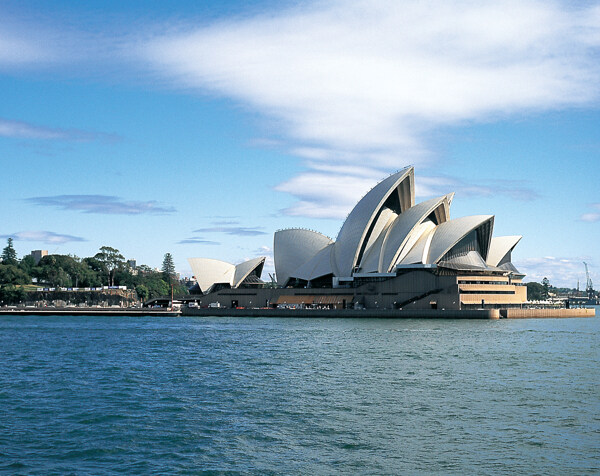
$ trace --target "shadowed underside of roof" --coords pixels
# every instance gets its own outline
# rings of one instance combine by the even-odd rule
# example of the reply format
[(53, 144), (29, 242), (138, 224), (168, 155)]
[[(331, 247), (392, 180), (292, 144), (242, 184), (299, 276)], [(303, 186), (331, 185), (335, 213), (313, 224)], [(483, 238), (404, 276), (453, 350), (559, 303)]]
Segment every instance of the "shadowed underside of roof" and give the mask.
[(447, 260), (441, 261), (438, 264), (439, 266), (458, 270), (484, 270), (489, 269), (478, 251), (470, 251), (465, 254), (451, 258)]

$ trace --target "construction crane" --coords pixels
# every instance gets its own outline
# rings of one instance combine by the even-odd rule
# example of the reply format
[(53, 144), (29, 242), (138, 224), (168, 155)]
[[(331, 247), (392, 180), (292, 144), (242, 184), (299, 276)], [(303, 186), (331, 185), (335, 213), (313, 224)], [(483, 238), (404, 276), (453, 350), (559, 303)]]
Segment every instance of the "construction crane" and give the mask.
[(594, 298), (594, 293), (593, 284), (589, 274), (587, 262), (583, 262), (586, 272), (586, 291), (588, 298), (588, 299), (593, 300)]

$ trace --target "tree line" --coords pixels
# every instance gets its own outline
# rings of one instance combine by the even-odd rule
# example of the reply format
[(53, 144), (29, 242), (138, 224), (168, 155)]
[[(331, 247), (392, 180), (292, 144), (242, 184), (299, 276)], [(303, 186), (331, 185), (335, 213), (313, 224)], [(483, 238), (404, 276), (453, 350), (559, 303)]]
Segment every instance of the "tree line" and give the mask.
[(37, 287), (67, 288), (76, 287), (81, 288), (107, 286), (125, 286), (136, 291), (139, 299), (143, 302), (155, 297), (171, 295), (171, 285), (176, 295), (187, 294), (187, 287), (176, 278), (174, 262), (171, 253), (165, 253), (161, 271), (156, 271), (146, 265), (137, 266), (132, 270), (119, 250), (108, 246), (102, 246), (94, 256), (82, 258), (71, 255), (46, 255), (36, 264), (32, 255), (26, 255), (19, 260), (15, 251), (12, 238), (8, 238), (7, 243), (0, 257), (0, 302), (7, 304), (23, 301), (26, 297), (25, 285), (32, 285), (35, 277)]
[(527, 290), (527, 299), (530, 301), (543, 301), (549, 299), (550, 294), (575, 295), (580, 291), (574, 288), (556, 287), (552, 285), (547, 277), (544, 277), (541, 283), (535, 282), (526, 282)]

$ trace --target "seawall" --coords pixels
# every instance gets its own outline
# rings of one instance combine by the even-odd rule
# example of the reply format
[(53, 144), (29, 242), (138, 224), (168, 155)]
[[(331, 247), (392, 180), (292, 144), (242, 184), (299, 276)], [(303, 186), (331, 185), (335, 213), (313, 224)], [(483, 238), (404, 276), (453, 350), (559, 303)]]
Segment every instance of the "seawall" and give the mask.
[(242, 309), (220, 308), (182, 308), (182, 315), (190, 316), (257, 317), (308, 318), (385, 318), (398, 319), (405, 318), (428, 319), (504, 319), (543, 318), (572, 318), (595, 317), (595, 309), (486, 309), (464, 310), (442, 310), (438, 309), (416, 310), (388, 310), (366, 309), (362, 310), (310, 309), (246, 308)]
[(94, 316), (176, 316), (180, 315), (180, 311), (172, 311), (165, 309), (133, 308), (95, 308), (66, 307), (62, 308), (12, 308), (0, 309), (0, 316), (7, 315), (17, 315), (21, 316), (32, 315), (46, 316), (53, 315)]
[(539, 318), (578, 318), (595, 316), (595, 309), (584, 308), (574, 309), (496, 309), (450, 310), (431, 309), (423, 310), (388, 310), (366, 309), (362, 310), (310, 309), (247, 308), (242, 309), (220, 308), (184, 308), (180, 311), (171, 311), (167, 309), (132, 308), (6, 308), (0, 310), (0, 315), (41, 315), (106, 316), (168, 316), (175, 317), (180, 315), (210, 317), (266, 317), (289, 318), (381, 318), (400, 319), (404, 318), (415, 319), (516, 319)]
[(248, 308), (242, 309), (220, 308), (184, 308), (181, 315), (192, 316), (266, 317), (297, 318), (420, 318), (443, 319), (500, 319), (500, 311), (495, 309), (485, 310), (390, 310), (366, 309), (362, 310), (310, 309)]
[(500, 309), (501, 318), (513, 319), (534, 318), (568, 318), (591, 317), (595, 317), (595, 309), (591, 308), (556, 309)]

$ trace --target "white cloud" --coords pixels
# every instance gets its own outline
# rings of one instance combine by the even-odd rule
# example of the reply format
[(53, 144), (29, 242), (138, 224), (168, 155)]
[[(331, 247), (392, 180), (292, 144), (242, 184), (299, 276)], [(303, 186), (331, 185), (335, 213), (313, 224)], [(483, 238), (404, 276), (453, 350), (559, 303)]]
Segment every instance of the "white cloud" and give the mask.
[[(147, 43), (143, 53), (159, 73), (178, 85), (233, 98), (277, 121), (292, 153), (309, 160), (308, 166), (313, 169), (316, 163), (391, 171), (411, 163), (422, 164), (430, 159), (422, 134), (439, 126), (459, 124), (468, 121), (487, 121), (508, 115), (587, 104), (599, 100), (600, 66), (597, 55), (600, 44), (600, 5), (574, 7), (568, 3), (512, 0), (477, 2), (356, 0), (351, 1), (318, 2), (277, 14), (220, 22), (204, 28), (189, 27), (182, 33), (164, 34)], [(358, 176), (341, 180), (332, 172), (311, 170), (280, 185), (277, 189), (294, 194), (300, 201), (286, 212), (314, 216), (340, 216), (348, 207), (330, 199), (337, 192), (343, 193), (358, 182), (360, 192), (369, 188)], [(309, 181), (329, 175), (330, 194), (319, 195)]]
[(27, 241), (42, 242), (48, 244), (62, 244), (70, 242), (77, 242), (88, 241), (83, 238), (76, 236), (63, 234), (47, 231), (23, 231), (8, 235), (1, 235), (0, 238), (12, 238), (18, 241)]
[(177, 210), (171, 206), (163, 206), (154, 201), (126, 201), (117, 196), (99, 195), (59, 195), (55, 196), (33, 197), (26, 199), (29, 203), (40, 206), (48, 206), (58, 208), (58, 209), (80, 211), (85, 213), (102, 214), (119, 214), (128, 215), (151, 214), (162, 214), (173, 213)]
[(303, 173), (277, 186), (275, 190), (290, 193), (300, 200), (288, 208), (284, 209), (284, 213), (295, 216), (309, 216), (319, 218), (343, 218), (356, 203), (358, 198), (364, 195), (379, 181), (375, 177), (351, 175), (338, 173), (315, 172)]
[(592, 208), (595, 209), (594, 211), (585, 213), (581, 215), (580, 220), (587, 222), (595, 222), (600, 221), (600, 203), (596, 203), (591, 205)]
[(585, 269), (583, 263), (585, 260), (590, 267), (591, 278), (594, 280), (594, 266), (589, 258), (556, 257), (548, 256), (547, 257), (529, 258), (514, 261), (515, 266), (522, 272), (527, 274), (525, 281), (530, 281), (541, 282), (544, 277), (547, 277), (553, 286), (575, 288), (579, 280), (581, 290), (585, 288), (586, 278)]
[(0, 25), (0, 66), (5, 65), (9, 65), (14, 66), (21, 65), (48, 60), (51, 56), (47, 50), (36, 43), (7, 30)]
[(95, 140), (100, 140), (108, 142), (112, 142), (120, 140), (119, 136), (114, 134), (97, 133), (75, 129), (67, 129), (43, 126), (32, 124), (27, 122), (0, 118), (0, 137), (23, 139), (56, 140), (62, 140), (83, 142), (87, 142)]
[(0, 137), (2, 137), (36, 139), (43, 139), (47, 140), (54, 139), (66, 139), (67, 137), (64, 131), (58, 129), (38, 126), (21, 121), (9, 120), (0, 118)]
[(140, 37), (145, 37), (146, 33), (141, 23), (129, 21), (120, 23), (117, 16), (103, 15), (85, 15), (77, 14), (75, 9), (63, 9), (43, 6), (35, 12), (24, 5), (12, 9), (0, 1), (0, 70), (12, 71), (34, 70), (38, 71), (42, 70), (60, 75), (70, 74), (101, 77), (105, 77), (109, 74), (117, 75), (125, 70), (125, 65), (132, 63), (131, 50), (135, 48)]
[(475, 185), (462, 180), (446, 176), (420, 176), (415, 186), (417, 197), (426, 197), (439, 196), (451, 192), (456, 192), (463, 196), (475, 196), (484, 197), (501, 196), (523, 201), (532, 200), (539, 197), (538, 192), (531, 188), (527, 181), (519, 180), (503, 180), (497, 179), (480, 181)]
[[(268, 120), (268, 135), (250, 142), (253, 146), (276, 147), (304, 160), (308, 171), (281, 184), (278, 188), (299, 198), (286, 212), (317, 217), (344, 217), (359, 196), (388, 173), (412, 163), (423, 168), (434, 160), (425, 139), (435, 128), (486, 121), (533, 112), (598, 103), (600, 88), (600, 4), (592, 2), (577, 4), (555, 0), (442, 1), (334, 0), (299, 3), (297, 7), (248, 17), (225, 18), (207, 25), (206, 19), (190, 19), (186, 23), (168, 20), (150, 26), (146, 21), (125, 22), (104, 16), (81, 19), (66, 11), (49, 24), (43, 15), (18, 17), (0, 8), (0, 69), (23, 67), (52, 68), (58, 74), (126, 77), (165, 83), (196, 92), (230, 98)], [(97, 135), (6, 120), (0, 124), (0, 134), (8, 137), (94, 139)], [(317, 176), (329, 191), (318, 195), (308, 182)], [(524, 190), (507, 185), (505, 195), (522, 198)], [(490, 194), (489, 187), (470, 188), (470, 194)], [(335, 198), (356, 186), (352, 199)], [(144, 78), (139, 68), (150, 68), (157, 74)], [(596, 213), (582, 215), (581, 220), (596, 221)], [(77, 29), (89, 21), (95, 28)]]
[[(283, 210), (285, 214), (296, 216), (308, 216), (318, 218), (330, 218), (337, 219), (346, 217), (358, 200), (363, 196), (387, 174), (384, 172), (362, 166), (352, 166), (317, 164), (311, 164), (315, 171), (305, 172), (277, 186), (276, 190), (292, 194), (299, 199), (292, 206)], [(452, 177), (420, 175), (414, 186), (417, 198), (426, 198), (443, 195), (452, 192), (457, 192), (464, 196), (506, 196), (518, 200), (530, 200), (538, 197), (537, 192), (529, 187), (527, 183), (520, 181), (491, 181), (473, 185)]]

